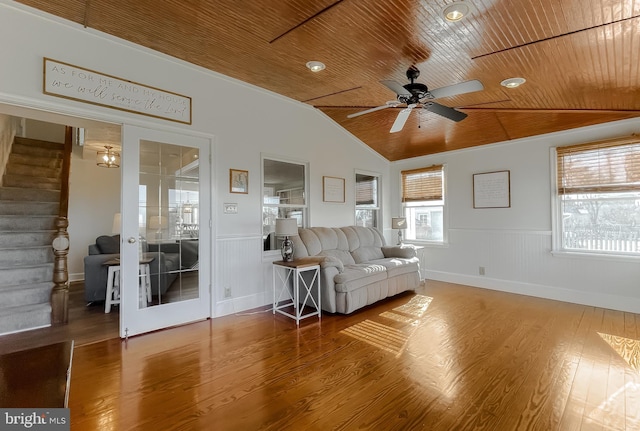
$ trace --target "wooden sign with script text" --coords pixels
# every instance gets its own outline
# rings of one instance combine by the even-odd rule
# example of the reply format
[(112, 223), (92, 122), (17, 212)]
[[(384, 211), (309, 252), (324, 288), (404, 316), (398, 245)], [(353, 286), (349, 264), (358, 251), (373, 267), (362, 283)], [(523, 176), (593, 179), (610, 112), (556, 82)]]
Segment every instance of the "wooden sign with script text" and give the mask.
[(44, 57), (44, 72), (43, 92), (46, 94), (145, 115), (169, 120), (187, 124), (191, 124), (191, 98), (97, 72)]

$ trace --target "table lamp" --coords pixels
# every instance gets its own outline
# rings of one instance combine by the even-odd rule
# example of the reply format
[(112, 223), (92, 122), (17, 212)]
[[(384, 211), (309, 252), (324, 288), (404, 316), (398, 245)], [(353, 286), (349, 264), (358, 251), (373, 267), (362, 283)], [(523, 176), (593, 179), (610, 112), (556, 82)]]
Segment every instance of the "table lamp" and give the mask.
[(293, 243), (289, 238), (291, 236), (298, 235), (298, 231), (297, 220), (292, 218), (276, 218), (275, 233), (276, 236), (284, 236), (281, 251), (283, 261), (288, 262), (293, 261), (294, 248)]
[(402, 231), (407, 228), (406, 222), (406, 218), (404, 217), (393, 217), (392, 220), (392, 228), (394, 229), (398, 229), (398, 245), (402, 245), (403, 238), (402, 235)]

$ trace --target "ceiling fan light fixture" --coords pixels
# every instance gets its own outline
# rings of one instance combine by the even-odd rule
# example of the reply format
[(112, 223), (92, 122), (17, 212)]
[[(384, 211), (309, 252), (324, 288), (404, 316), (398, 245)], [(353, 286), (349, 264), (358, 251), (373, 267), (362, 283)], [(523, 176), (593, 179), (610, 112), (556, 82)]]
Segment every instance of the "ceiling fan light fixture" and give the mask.
[(456, 22), (461, 20), (465, 17), (470, 14), (471, 10), (470, 4), (465, 1), (460, 1), (458, 2), (454, 2), (448, 5), (444, 8), (442, 12), (445, 20), (449, 22)]
[(507, 88), (514, 88), (518, 87), (526, 82), (526, 79), (519, 77), (516, 77), (512, 78), (506, 79), (500, 82), (501, 85)]
[(310, 61), (306, 63), (306, 67), (312, 71), (313, 72), (319, 72), (325, 69), (326, 65), (323, 63), (319, 61)]

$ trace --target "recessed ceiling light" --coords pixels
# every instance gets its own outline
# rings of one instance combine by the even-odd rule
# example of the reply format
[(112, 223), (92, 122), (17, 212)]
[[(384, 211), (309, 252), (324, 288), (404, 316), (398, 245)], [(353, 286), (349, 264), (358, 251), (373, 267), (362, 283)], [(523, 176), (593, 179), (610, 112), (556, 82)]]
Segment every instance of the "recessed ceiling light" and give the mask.
[(319, 61), (310, 61), (306, 63), (306, 67), (310, 69), (313, 72), (319, 72), (325, 69), (325, 64)]
[(458, 1), (450, 4), (445, 7), (442, 12), (446, 21), (452, 22), (456, 22), (461, 20), (471, 12), (471, 8), (469, 3), (464, 1)]
[(526, 79), (519, 77), (514, 77), (516, 78), (511, 78), (503, 80), (501, 83), (502, 86), (509, 88), (514, 88), (518, 87), (527, 81), (526, 80)]

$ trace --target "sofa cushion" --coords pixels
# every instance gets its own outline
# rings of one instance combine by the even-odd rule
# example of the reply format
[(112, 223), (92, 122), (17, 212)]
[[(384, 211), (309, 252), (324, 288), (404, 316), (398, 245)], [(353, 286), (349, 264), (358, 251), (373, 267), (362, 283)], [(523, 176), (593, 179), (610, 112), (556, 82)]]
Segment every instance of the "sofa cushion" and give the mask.
[(384, 239), (381, 234), (377, 229), (358, 226), (348, 226), (340, 229), (344, 234), (348, 242), (349, 251), (353, 251), (362, 247), (375, 247), (379, 248), (385, 245)]
[(337, 250), (324, 250), (317, 255), (320, 256), (325, 256), (333, 258), (338, 260), (344, 265), (354, 264), (356, 263), (350, 253), (344, 250)]
[(355, 249), (350, 253), (356, 263), (364, 263), (369, 262), (376, 259), (382, 259), (385, 257), (380, 247), (366, 246)]
[(409, 246), (405, 245), (401, 246), (385, 246), (381, 248), (384, 255), (384, 257), (391, 258), (404, 258), (408, 259), (416, 257), (416, 250), (414, 246), (408, 245)]
[(395, 258), (385, 258), (371, 261), (370, 263), (380, 265), (385, 267), (387, 271), (388, 279), (399, 275), (419, 271), (419, 262), (418, 258), (407, 259)]
[(385, 266), (372, 264), (356, 264), (345, 266), (344, 271), (334, 277), (335, 286), (335, 290), (339, 292), (349, 292), (375, 282), (387, 279), (387, 272)]
[(100, 236), (96, 239), (96, 244), (100, 250), (101, 254), (113, 254), (120, 253), (120, 235), (108, 236), (104, 235)]
[(181, 263), (183, 268), (194, 268), (197, 263), (199, 258), (198, 253), (198, 248), (199, 240), (184, 240), (180, 242), (181, 259)]

